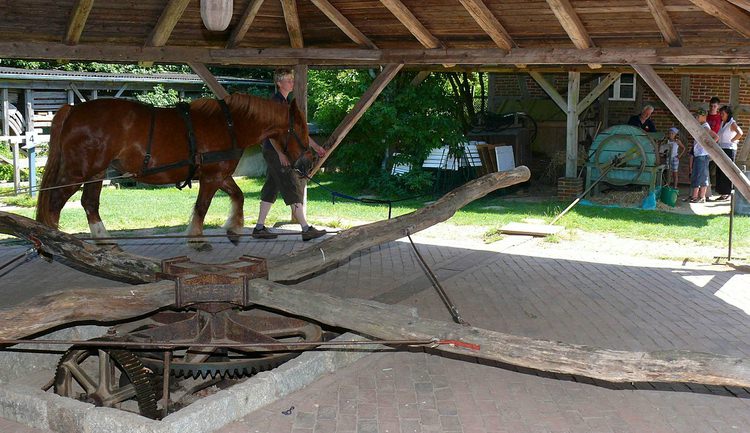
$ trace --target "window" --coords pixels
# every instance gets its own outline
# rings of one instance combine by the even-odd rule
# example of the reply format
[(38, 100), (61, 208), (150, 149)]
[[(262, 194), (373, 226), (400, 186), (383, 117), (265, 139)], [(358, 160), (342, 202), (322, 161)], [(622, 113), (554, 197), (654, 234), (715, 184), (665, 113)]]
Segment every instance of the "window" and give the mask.
[(635, 74), (621, 74), (619, 78), (609, 87), (609, 100), (634, 101), (635, 99), (635, 89), (636, 83)]

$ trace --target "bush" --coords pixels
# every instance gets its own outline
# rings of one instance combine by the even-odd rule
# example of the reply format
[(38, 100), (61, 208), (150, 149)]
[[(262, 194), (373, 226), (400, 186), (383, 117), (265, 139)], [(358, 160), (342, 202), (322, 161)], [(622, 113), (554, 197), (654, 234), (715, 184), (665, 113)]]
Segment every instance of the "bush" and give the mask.
[(368, 183), (367, 188), (380, 197), (395, 199), (417, 194), (431, 192), (434, 182), (434, 174), (420, 169), (414, 169), (406, 173), (399, 175), (390, 175), (389, 173), (383, 172), (370, 178)]

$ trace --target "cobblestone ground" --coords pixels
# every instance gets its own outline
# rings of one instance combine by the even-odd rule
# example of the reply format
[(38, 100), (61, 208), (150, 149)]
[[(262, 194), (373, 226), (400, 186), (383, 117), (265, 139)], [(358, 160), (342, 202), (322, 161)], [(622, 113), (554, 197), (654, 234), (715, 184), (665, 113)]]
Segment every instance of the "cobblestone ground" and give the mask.
[[(746, 390), (694, 385), (647, 383), (617, 385), (576, 377), (542, 374), (506, 366), (415, 351), (375, 353), (219, 430), (224, 433), (430, 432), (750, 432), (750, 404)], [(513, 334), (621, 350), (644, 351), (664, 349), (685, 349), (741, 357), (750, 357), (750, 298), (745, 293), (750, 285), (749, 275), (727, 267), (683, 265), (679, 263), (541, 247), (540, 241), (513, 236), (489, 246), (456, 241), (441, 245), (417, 236), (418, 248), (462, 314), (472, 325)], [(421, 317), (450, 321), (450, 316), (420, 267), (408, 242), (393, 242), (354, 256), (350, 261), (321, 276), (299, 284), (306, 290), (416, 307)], [(0, 289), (15, 303), (46, 290), (119, 284), (80, 274), (58, 264), (34, 261), (0, 280)], [(238, 248), (219, 241), (213, 253), (193, 253), (176, 241), (157, 245), (139, 242), (124, 245), (127, 250), (160, 258), (189, 254), (199, 261), (222, 262), (244, 254), (271, 256), (307, 246), (288, 238), (271, 242), (244, 241)], [(20, 246), (0, 250), (0, 264), (23, 251)], [(12, 432), (0, 422), (0, 431)]]

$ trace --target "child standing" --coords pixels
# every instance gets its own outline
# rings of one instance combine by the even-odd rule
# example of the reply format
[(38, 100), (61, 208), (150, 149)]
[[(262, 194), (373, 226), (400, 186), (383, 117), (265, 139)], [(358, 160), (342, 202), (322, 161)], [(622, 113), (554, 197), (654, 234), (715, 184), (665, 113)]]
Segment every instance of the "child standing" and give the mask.
[(659, 151), (665, 155), (665, 161), (669, 172), (667, 185), (668, 187), (672, 181), (674, 183), (674, 187), (676, 190), (678, 186), (679, 168), (679, 161), (685, 152), (686, 148), (677, 136), (679, 129), (673, 127), (668, 130), (667, 135), (666, 142)]

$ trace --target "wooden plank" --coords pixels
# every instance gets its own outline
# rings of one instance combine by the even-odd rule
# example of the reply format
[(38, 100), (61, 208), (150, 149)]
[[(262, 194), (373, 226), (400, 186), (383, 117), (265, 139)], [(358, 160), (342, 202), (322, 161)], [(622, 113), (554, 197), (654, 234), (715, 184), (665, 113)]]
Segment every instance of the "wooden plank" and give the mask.
[[(159, 47), (164, 46), (168, 40), (171, 34), (191, 0), (170, 0), (158, 20), (147, 40), (144, 46)], [(185, 58), (183, 61), (190, 60)]]
[(579, 100), (580, 82), (580, 72), (568, 72), (568, 91), (567, 108), (566, 112), (567, 116), (566, 129), (567, 127), (566, 140), (566, 165), (565, 176), (571, 178), (576, 177), (578, 158), (578, 127), (579, 113), (577, 109)]
[(311, 0), (314, 5), (319, 9), (340, 29), (354, 42), (361, 46), (373, 49), (377, 49), (376, 45), (355, 26), (337, 9), (327, 0)]
[(559, 93), (549, 81), (548, 81), (539, 73), (534, 71), (530, 71), (529, 74), (550, 97), (561, 110), (567, 111), (567, 103), (563, 97)]
[(734, 30), (746, 38), (750, 38), (750, 16), (747, 11), (725, 0), (689, 0), (694, 4), (702, 9), (706, 13), (715, 17)]
[(204, 64), (200, 63), (192, 62), (187, 63), (193, 70), (206, 84), (213, 93), (220, 99), (226, 98), (229, 94), (226, 90), (218, 81), (208, 69)]
[(260, 8), (263, 4), (264, 0), (251, 0), (239, 21), (232, 30), (230, 37), (226, 45), (226, 48), (232, 48), (237, 47), (244, 38), (256, 17)]
[(507, 31), (487, 7), (483, 0), (460, 0), (461, 3), (482, 29), (488, 34), (498, 47), (509, 50), (516, 46), (512, 38)]
[(310, 178), (316, 173), (331, 154), (366, 111), (372, 104), (382, 91), (403, 67), (403, 64), (390, 64), (385, 66), (369, 87), (351, 110), (331, 134), (323, 146), (327, 150), (327, 154), (319, 159), (311, 171)]
[(683, 45), (679, 34), (665, 8), (662, 0), (646, 0), (649, 8), (664, 39), (668, 45), (674, 47)]
[(290, 46), (293, 48), (303, 48), (304, 44), (298, 12), (296, 0), (281, 0), (281, 3), (284, 15), (290, 42)]
[(425, 48), (442, 48), (443, 44), (434, 36), (429, 32), (426, 28), (413, 14), (400, 0), (379, 0), (417, 39)]
[(85, 26), (88, 17), (94, 3), (94, 0), (77, 0), (72, 9), (69, 19), (65, 37), (63, 39), (63, 43), (70, 45), (76, 45), (79, 41)]
[(593, 89), (589, 93), (589, 94), (580, 101), (577, 106), (577, 112), (581, 113), (587, 109), (590, 105), (596, 99), (604, 92), (620, 77), (621, 73), (619, 72), (612, 72), (602, 79), (598, 85)]
[(580, 49), (591, 48), (594, 44), (587, 31), (574, 9), (569, 0), (547, 0), (548, 5), (576, 47)]
[(750, 1), (746, 0), (727, 0), (731, 3), (749, 12), (750, 12)]
[(691, 135), (698, 142), (705, 148), (711, 158), (733, 183), (735, 187), (743, 196), (746, 200), (750, 200), (750, 181), (731, 159), (727, 156), (699, 123), (694, 118), (688, 109), (681, 103), (679, 99), (657, 74), (651, 66), (634, 64), (633, 67), (636, 71), (669, 109), (676, 118)]

